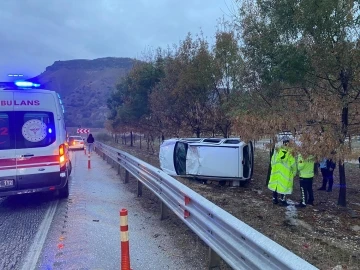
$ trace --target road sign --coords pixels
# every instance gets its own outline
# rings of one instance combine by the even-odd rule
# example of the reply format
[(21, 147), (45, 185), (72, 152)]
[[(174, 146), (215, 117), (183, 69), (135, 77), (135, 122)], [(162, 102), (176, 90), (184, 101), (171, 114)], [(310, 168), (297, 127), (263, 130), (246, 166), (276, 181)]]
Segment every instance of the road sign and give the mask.
[(76, 132), (81, 134), (82, 133), (86, 133), (86, 134), (90, 133), (90, 129), (83, 128), (79, 128), (76, 130), (78, 131)]

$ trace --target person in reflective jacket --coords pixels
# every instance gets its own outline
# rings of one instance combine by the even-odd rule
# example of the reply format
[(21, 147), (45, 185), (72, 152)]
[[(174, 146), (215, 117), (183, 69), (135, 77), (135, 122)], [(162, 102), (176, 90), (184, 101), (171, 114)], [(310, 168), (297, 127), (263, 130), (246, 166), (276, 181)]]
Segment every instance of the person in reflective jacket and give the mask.
[(286, 195), (291, 194), (293, 190), (293, 180), (296, 173), (296, 163), (295, 159), (291, 153), (290, 149), (288, 145), (290, 140), (286, 139), (283, 139), (283, 146), (275, 150), (273, 155), (271, 159), (271, 170), (270, 179), (268, 184), (268, 188), (273, 191), (273, 203), (278, 205), (278, 194), (280, 194), (280, 205), (287, 206)]
[(297, 164), (297, 166), (299, 173), (300, 182), (301, 200), (300, 204), (296, 205), (296, 207), (306, 207), (306, 205), (313, 205), (314, 200), (313, 191), (313, 181), (315, 164), (314, 159), (311, 155), (305, 159), (299, 154)]

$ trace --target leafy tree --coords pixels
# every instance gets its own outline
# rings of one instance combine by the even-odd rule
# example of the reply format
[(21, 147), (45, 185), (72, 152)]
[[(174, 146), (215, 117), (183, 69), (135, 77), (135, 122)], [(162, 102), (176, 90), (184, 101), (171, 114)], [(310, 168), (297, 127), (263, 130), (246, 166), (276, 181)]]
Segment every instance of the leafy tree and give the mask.
[[(189, 34), (172, 56), (166, 61), (165, 70), (165, 76), (157, 87), (153, 95), (152, 100), (153, 110), (161, 117), (165, 118), (163, 122), (174, 128), (171, 129), (175, 130), (184, 129), (198, 137), (203, 133), (211, 130), (212, 123), (214, 120), (211, 112), (209, 100), (214, 85), (212, 75), (212, 58), (208, 44), (204, 38), (200, 37), (193, 39)], [(161, 99), (164, 103), (158, 102)], [(160, 111), (164, 112), (161, 116)]]
[[(240, 11), (240, 23), (244, 45), (244, 53), (248, 72), (249, 86), (266, 107), (267, 113), (263, 119), (264, 110), (248, 113), (260, 126), (266, 127), (275, 132), (285, 128), (300, 131), (300, 138), (303, 144), (298, 150), (318, 157), (329, 156), (331, 151), (336, 150), (339, 163), (340, 183), (340, 190), (338, 204), (346, 206), (346, 186), (344, 160), (350, 155), (350, 150), (345, 140), (359, 130), (359, 105), (358, 101), (360, 93), (359, 74), (359, 62), (360, 58), (359, 41), (359, 1), (331, 0), (316, 1), (306, 0), (260, 0), (255, 2), (246, 0), (242, 5)], [(247, 121), (252, 122), (250, 116)]]
[[(111, 98), (108, 101), (108, 106), (110, 110), (109, 120), (113, 120), (113, 124), (125, 126), (132, 130), (137, 128), (142, 118), (150, 114), (150, 110), (148, 102), (148, 98), (151, 90), (163, 75), (160, 59), (158, 59), (158, 62), (153, 65), (152, 63), (138, 62), (129, 73), (116, 87), (116, 92), (112, 94)], [(131, 146), (132, 144), (132, 138), (131, 140)]]
[(241, 52), (238, 42), (237, 33), (231, 25), (223, 21), (219, 25), (223, 28), (218, 30), (216, 34), (216, 41), (213, 49), (214, 59), (214, 84), (215, 82), (214, 90), (215, 90), (214, 94), (216, 105), (214, 108), (214, 113), (216, 120), (216, 128), (222, 133), (224, 137), (228, 137), (230, 134), (232, 125), (232, 121), (228, 114), (229, 108), (229, 102), (232, 101), (234, 93), (242, 89), (242, 80), (244, 64), (242, 59)]

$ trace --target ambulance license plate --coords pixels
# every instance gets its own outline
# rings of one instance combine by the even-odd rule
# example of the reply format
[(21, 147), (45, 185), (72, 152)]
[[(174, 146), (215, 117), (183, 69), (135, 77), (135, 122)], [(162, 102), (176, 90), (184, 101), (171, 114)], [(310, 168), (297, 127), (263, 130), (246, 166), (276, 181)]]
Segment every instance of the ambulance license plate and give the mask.
[(15, 186), (14, 185), (14, 180), (10, 179), (9, 180), (5, 179), (7, 180), (0, 180), (0, 188), (9, 187)]

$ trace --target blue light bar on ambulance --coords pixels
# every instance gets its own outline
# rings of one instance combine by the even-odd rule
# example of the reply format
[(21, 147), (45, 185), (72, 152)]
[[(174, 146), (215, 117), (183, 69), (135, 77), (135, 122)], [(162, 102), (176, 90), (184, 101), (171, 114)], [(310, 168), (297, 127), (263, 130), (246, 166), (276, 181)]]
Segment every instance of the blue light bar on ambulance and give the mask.
[(16, 80), (15, 85), (19, 87), (30, 88), (35, 87), (33, 88), (40, 87), (40, 84), (38, 84), (26, 81), (17, 81)]

